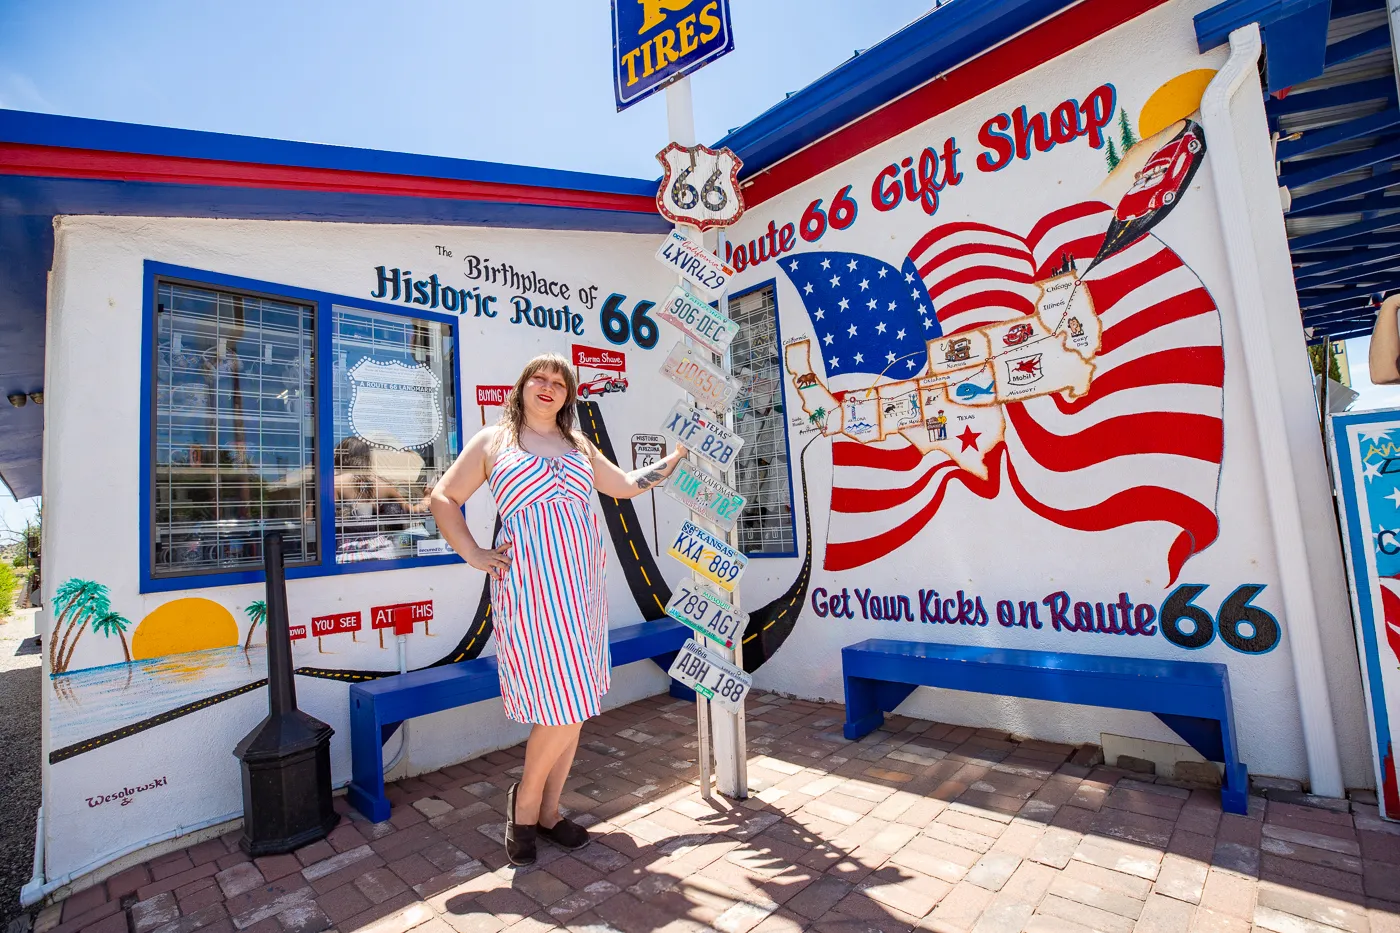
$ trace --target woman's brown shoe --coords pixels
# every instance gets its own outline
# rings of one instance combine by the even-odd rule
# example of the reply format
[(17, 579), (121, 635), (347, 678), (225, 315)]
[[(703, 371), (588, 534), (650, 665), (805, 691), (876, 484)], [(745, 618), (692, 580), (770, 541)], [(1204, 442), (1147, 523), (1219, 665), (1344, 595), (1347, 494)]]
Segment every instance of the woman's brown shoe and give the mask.
[(539, 828), (537, 824), (518, 824), (515, 819), (516, 793), (519, 786), (518, 782), (509, 788), (507, 798), (507, 818), (505, 836), (506, 851), (509, 861), (515, 865), (531, 865), (536, 859), (536, 836)]

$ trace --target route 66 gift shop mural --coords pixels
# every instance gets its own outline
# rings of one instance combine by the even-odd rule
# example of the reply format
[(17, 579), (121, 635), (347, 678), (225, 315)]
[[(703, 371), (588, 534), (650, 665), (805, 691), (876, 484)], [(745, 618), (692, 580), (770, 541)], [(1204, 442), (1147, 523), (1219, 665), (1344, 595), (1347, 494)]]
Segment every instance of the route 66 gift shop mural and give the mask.
[[(770, 284), (778, 306), (790, 436), (804, 481), (799, 507), (813, 540), (801, 576), (802, 632), (757, 679), (757, 685), (840, 698), (840, 647), (867, 637), (906, 638), (1058, 651), (1216, 661), (1228, 665), (1245, 758), (1256, 772), (1303, 777), (1306, 771), (1293, 674), (1242, 354), (1243, 335), (1234, 316), (1200, 104), (1224, 54), (1197, 55), (1185, 4), (1169, 4), (894, 135), (899, 114), (872, 113), (834, 145), (862, 152), (816, 174), (780, 164), (746, 188), (749, 211), (730, 234), (723, 258), (736, 268), (736, 290)], [(900, 707), (912, 715), (1082, 742), (1110, 733), (1182, 744), (1149, 716), (924, 690)], [(1350, 643), (1344, 592), (1334, 556), (1318, 574), (1326, 633)], [(1334, 696), (1342, 741), (1359, 748), (1365, 719), (1353, 691)], [(1325, 520), (1326, 488), (1308, 491)], [(766, 584), (773, 591), (792, 582), (791, 573)], [(1368, 779), (1355, 759), (1348, 781)]]

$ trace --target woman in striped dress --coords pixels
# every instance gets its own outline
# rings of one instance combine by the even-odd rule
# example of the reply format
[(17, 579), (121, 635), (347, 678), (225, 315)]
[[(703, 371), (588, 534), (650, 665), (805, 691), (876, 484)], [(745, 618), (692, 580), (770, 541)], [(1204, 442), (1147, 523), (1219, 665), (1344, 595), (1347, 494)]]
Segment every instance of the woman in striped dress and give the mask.
[[(559, 814), (559, 799), (570, 770), (583, 721), (600, 713), (600, 701), (610, 684), (605, 554), (600, 526), (591, 508), (593, 491), (618, 498), (633, 498), (665, 479), (685, 453), (683, 446), (655, 465), (627, 473), (608, 460), (576, 427), (577, 383), (569, 361), (556, 353), (531, 359), (513, 387), (499, 423), (476, 434), (431, 493), (431, 510), (446, 540), (468, 564), (491, 574), (491, 594), (501, 691), (507, 716), (532, 725), (522, 777), (508, 792), (506, 847), (509, 860), (516, 865), (534, 862), (537, 834), (570, 849), (587, 844), (588, 831)], [(465, 524), (461, 506), (484, 484), (489, 487), (501, 519), (501, 533), (491, 549), (480, 547)]]

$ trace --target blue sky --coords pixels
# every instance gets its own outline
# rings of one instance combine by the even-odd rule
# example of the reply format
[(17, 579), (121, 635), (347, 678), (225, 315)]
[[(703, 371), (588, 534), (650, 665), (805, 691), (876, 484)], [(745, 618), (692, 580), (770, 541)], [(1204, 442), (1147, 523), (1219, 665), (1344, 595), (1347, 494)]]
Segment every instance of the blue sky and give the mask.
[[(663, 94), (618, 114), (612, 99), (610, 14), (607, 0), (542, 0), (370, 3), (365, 0), (199, 3), (152, 0), (125, 4), (74, 0), (28, 3), (0, 1), (0, 107), (159, 125), (648, 177), (661, 173), (653, 155), (667, 142)], [(698, 138), (711, 142), (850, 57), (928, 11), (932, 0), (731, 0), (737, 49), (693, 77)]]
[[(80, 0), (0, 1), (0, 107), (119, 121), (645, 177), (660, 175), (654, 154), (667, 143), (664, 95), (659, 94), (618, 115), (612, 97), (610, 12), (607, 0), (515, 0), (508, 2), (405, 0), (393, 4), (363, 0), (240, 0), (234, 3), (197, 3), (154, 0), (123, 4)], [(929, 10), (932, 0), (731, 0), (737, 49), (692, 77), (698, 139), (710, 142)], [(0, 529), (23, 527), (34, 503), (17, 503), (0, 490)]]

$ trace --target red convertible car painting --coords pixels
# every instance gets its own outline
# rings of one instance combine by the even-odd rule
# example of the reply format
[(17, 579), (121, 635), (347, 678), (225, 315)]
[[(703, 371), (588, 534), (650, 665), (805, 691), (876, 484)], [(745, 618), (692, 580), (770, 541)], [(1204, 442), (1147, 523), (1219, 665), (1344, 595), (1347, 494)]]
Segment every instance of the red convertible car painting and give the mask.
[(586, 399), (594, 395), (606, 394), (610, 392), (625, 392), (628, 385), (625, 375), (619, 374), (615, 376), (601, 374), (585, 382), (581, 382), (578, 387), (578, 397)]
[(1201, 125), (1187, 118), (1180, 132), (1151, 155), (1144, 166), (1136, 173), (1133, 184), (1120, 200), (1100, 250), (1090, 267), (1139, 239), (1164, 218), (1180, 200), (1202, 161), (1205, 150), (1205, 139)]

